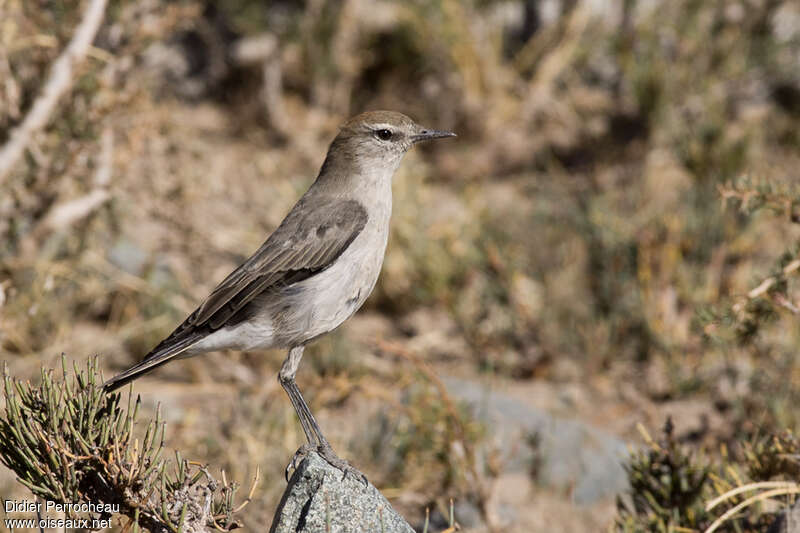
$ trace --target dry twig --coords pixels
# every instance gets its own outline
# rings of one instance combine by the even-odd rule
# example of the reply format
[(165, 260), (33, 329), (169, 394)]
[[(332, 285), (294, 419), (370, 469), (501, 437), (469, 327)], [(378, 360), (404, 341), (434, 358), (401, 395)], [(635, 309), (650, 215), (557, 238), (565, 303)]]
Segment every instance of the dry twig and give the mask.
[[(762, 281), (759, 285), (752, 289), (747, 294), (747, 299), (752, 300), (767, 295), (772, 287), (781, 280), (779, 276), (770, 276)], [(775, 295), (775, 299), (778, 304), (795, 314), (800, 313), (800, 309), (793, 303), (782, 295)], [(781, 276), (787, 277), (800, 270), (800, 259), (795, 259), (782, 268)], [(738, 313), (744, 309), (746, 301), (742, 301), (737, 303), (733, 306), (733, 310)]]
[(38, 97), (20, 125), (12, 130), (8, 141), (0, 150), (0, 185), (4, 181), (10, 171), (22, 155), (30, 142), (31, 137), (47, 124), (58, 101), (72, 87), (75, 67), (81, 63), (86, 55), (103, 18), (107, 0), (90, 0), (86, 11), (69, 44), (53, 65), (48, 79)]

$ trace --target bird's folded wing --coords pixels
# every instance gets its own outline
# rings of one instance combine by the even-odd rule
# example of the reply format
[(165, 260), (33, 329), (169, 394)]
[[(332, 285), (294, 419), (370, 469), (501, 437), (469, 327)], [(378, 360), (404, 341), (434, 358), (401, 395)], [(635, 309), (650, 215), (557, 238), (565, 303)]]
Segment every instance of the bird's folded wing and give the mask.
[(258, 295), (272, 287), (288, 285), (310, 277), (330, 266), (362, 231), (367, 221), (368, 216), (363, 206), (356, 201), (330, 198), (304, 198), (299, 201), (277, 229), (257, 251), (218, 285), (201, 305), (168, 337), (157, 346), (143, 359), (142, 364), (153, 358), (168, 358), (174, 348), (183, 352), (187, 340), (191, 338), (190, 345), (215, 330), (226, 325), (231, 318)]
[(216, 329), (225, 326), (237, 312), (253, 300), (258, 294), (277, 286), (286, 286), (308, 278), (330, 266), (363, 230), (368, 216), (362, 205), (356, 201), (327, 198), (303, 197), (278, 228), (254, 254), (220, 283), (206, 300), (169, 336), (160, 343), (137, 364), (103, 384), (106, 390), (111, 391), (179, 355)]
[(222, 327), (232, 316), (265, 290), (277, 285), (293, 283), (312, 276), (330, 266), (362, 231), (367, 221), (368, 216), (363, 206), (356, 201), (325, 198), (303, 198), (293, 209), (279, 227), (255, 253), (221, 282), (195, 312), (191, 314), (178, 330), (208, 325), (212, 330)]

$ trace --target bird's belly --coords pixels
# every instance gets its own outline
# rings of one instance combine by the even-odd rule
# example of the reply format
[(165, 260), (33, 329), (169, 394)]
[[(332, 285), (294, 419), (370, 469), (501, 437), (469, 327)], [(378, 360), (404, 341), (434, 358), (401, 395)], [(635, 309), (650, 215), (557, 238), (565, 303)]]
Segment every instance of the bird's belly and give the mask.
[(387, 239), (385, 235), (368, 233), (365, 237), (372, 240), (359, 246), (350, 246), (329, 268), (297, 283), (265, 292), (255, 297), (247, 307), (253, 311), (246, 313), (247, 319), (219, 329), (205, 337), (186, 352), (186, 356), (223, 349), (253, 350), (301, 345), (336, 328), (360, 308), (374, 288), (381, 269)]
[(268, 316), (260, 316), (253, 320), (244, 321), (232, 326), (227, 326), (214, 331), (186, 350), (181, 357), (189, 357), (201, 353), (226, 349), (251, 350), (275, 347), (276, 338), (274, 325)]
[(329, 268), (287, 289), (296, 291), (292, 308), (287, 310), (287, 317), (277, 317), (276, 324), (281, 324), (276, 330), (289, 332), (292, 339), (288, 342), (280, 343), (288, 346), (304, 343), (336, 328), (361, 307), (371, 293), (377, 281), (381, 268), (385, 245), (374, 247), (358, 247), (356, 253), (347, 255), (347, 251)]

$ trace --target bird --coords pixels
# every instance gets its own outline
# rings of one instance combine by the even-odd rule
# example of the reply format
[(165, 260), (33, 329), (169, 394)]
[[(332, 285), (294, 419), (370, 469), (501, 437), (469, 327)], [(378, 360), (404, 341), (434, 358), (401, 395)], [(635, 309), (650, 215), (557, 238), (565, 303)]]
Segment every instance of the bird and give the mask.
[(307, 441), (295, 454), (286, 469), (286, 476), (312, 450), (346, 475), (357, 470), (337, 456), (308, 407), (294, 379), (306, 345), (338, 327), (362, 306), (376, 285), (383, 262), (388, 240), (392, 207), (392, 179), (406, 153), (419, 142), (456, 136), (454, 132), (425, 128), (404, 114), (393, 111), (366, 111), (345, 122), (331, 143), (317, 177), (275, 230), (253, 254), (219, 283), (205, 300), (168, 336), (158, 344), (138, 363), (104, 383), (104, 391), (110, 392), (173, 360), (225, 349), (246, 350), (284, 348), (289, 351), (278, 373), (278, 379), (294, 407)]

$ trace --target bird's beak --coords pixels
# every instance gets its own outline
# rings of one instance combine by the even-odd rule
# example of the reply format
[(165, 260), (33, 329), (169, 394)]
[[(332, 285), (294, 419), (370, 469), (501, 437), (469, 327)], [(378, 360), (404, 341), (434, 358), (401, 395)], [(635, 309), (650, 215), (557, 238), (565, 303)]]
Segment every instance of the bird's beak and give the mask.
[(455, 133), (447, 131), (433, 130), (426, 129), (422, 129), (419, 133), (411, 136), (412, 143), (414, 143), (441, 138), (452, 137), (458, 136)]

